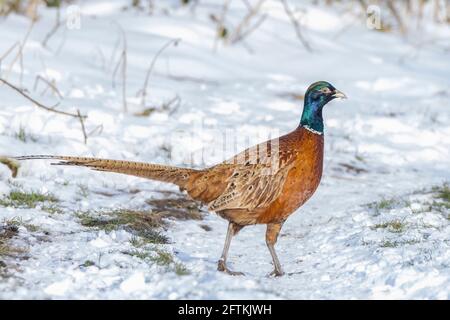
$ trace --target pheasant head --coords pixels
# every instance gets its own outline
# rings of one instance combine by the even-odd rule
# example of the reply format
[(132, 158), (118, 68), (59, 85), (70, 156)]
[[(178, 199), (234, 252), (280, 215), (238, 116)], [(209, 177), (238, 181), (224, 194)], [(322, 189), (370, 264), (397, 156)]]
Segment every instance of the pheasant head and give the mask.
[(324, 127), (323, 122), (322, 114), (322, 110), (325, 105), (332, 100), (336, 98), (346, 98), (346, 95), (339, 91), (334, 86), (329, 83), (325, 81), (321, 81), (313, 83), (309, 87), (305, 95), (304, 103), (304, 107), (301, 119), (300, 125), (318, 134), (323, 134)]

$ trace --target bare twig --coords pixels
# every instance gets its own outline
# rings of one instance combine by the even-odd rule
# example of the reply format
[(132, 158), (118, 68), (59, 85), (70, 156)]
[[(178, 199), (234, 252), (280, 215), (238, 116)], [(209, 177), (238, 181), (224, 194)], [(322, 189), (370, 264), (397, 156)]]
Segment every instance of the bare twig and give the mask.
[[(17, 87), (5, 80), (1, 78), (0, 77), (0, 82), (4, 83), (5, 84), (9, 87), (17, 92), (28, 100), (30, 101), (38, 107), (48, 111), (63, 115), (74, 117), (79, 117), (79, 115), (77, 114), (57, 110), (54, 108), (58, 105), (51, 107), (46, 106), (32, 98)], [(81, 117), (84, 118), (88, 118), (85, 115)]]
[[(176, 94), (175, 97), (166, 103), (163, 104), (162, 108), (163, 110), (167, 110), (169, 113), (169, 115), (173, 115), (179, 108), (181, 104), (181, 98), (177, 95)], [(173, 107), (171, 106), (174, 105)]]
[(20, 76), (20, 84), (22, 87), (23, 69), (23, 49), (34, 26), (36, 20), (32, 20), (32, 21), (23, 40), (22, 41), (19, 45), (19, 49), (16, 55), (13, 59), (9, 67), (8, 71), (6, 75), (7, 79), (13, 67), (19, 58), (19, 60), (21, 69)]
[(84, 122), (83, 118), (78, 108), (77, 110), (77, 115), (80, 122), (83, 135), (84, 140), (84, 144), (87, 144), (87, 140), (88, 136), (87, 136)]
[(187, 76), (171, 75), (169, 73), (168, 78), (177, 81), (185, 82), (184, 81), (196, 83), (209, 85), (214, 86), (218, 86), (219, 84), (217, 81), (209, 79), (204, 78), (200, 78), (189, 76)]
[(50, 39), (58, 30), (62, 24), (60, 17), (60, 6), (58, 6), (56, 10), (56, 17), (54, 26), (52, 28), (46, 35), (42, 42), (42, 46), (45, 47), (47, 46), (47, 43)]
[[(254, 16), (256, 16), (259, 12), (261, 7), (264, 3), (267, 0), (259, 0), (257, 4), (256, 5), (252, 7), (250, 5), (249, 11), (243, 19), (238, 25), (235, 29), (232, 36), (229, 37), (231, 43), (234, 43), (240, 40), (244, 37), (243, 34), (247, 32), (243, 30), (250, 24), (250, 23)], [(259, 26), (265, 19), (266, 18), (261, 18), (256, 24), (256, 26)], [(253, 27), (252, 29), (257, 29)]]
[(66, 42), (67, 38), (67, 32), (68, 28), (63, 28), (62, 38), (60, 43), (58, 47), (55, 52), (55, 55), (59, 55), (63, 48)]
[(434, 1), (434, 3), (433, 18), (435, 22), (439, 22), (439, 15), (441, 11), (440, 5), (440, 1), (438, 0)]
[(144, 83), (142, 88), (140, 92), (142, 96), (141, 103), (142, 106), (145, 106), (146, 102), (145, 100), (147, 95), (147, 90), (149, 78), (154, 68), (156, 62), (158, 58), (166, 48), (167, 48), (172, 44), (176, 47), (181, 40), (182, 39), (178, 38), (176, 39), (171, 39), (160, 48), (153, 58), (147, 71)]
[(225, 30), (224, 24), (226, 15), (228, 11), (230, 0), (225, 0), (222, 9), (219, 19), (214, 19), (217, 21), (217, 25), (216, 36), (214, 40), (213, 51), (216, 52), (217, 50), (218, 44), (220, 37), (223, 37)]
[(249, 35), (254, 31), (266, 20), (267, 16), (265, 13), (264, 15), (260, 17), (254, 25), (250, 27), (246, 30), (239, 34), (233, 39), (231, 41), (233, 44), (238, 42), (242, 40)]
[(393, 2), (394, 1), (386, 1), (387, 6), (388, 8), (391, 12), (395, 19), (396, 19), (400, 29), (400, 30), (403, 35), (406, 31), (406, 28), (400, 15)]
[(294, 27), (297, 36), (307, 51), (311, 52), (312, 51), (311, 47), (304, 37), (302, 33), (301, 27), (299, 23), (291, 9), (290, 9), (286, 0), (280, 0), (283, 5), (286, 14)]
[(112, 52), (109, 60), (108, 66), (112, 66), (116, 56), (116, 53), (120, 44), (121, 40), (120, 36), (119, 36), (116, 41)]
[(122, 88), (123, 104), (124, 112), (126, 113), (128, 108), (127, 106), (126, 93), (127, 73), (127, 47), (125, 35), (124, 36), (124, 49), (123, 53), (122, 70)]
[(450, 23), (450, 0), (446, 0), (445, 4), (446, 8), (445, 18), (445, 22)]
[(101, 68), (105, 70), (106, 70), (106, 61), (105, 56), (103, 52), (100, 47), (97, 46), (96, 49), (97, 53), (98, 52), (101, 62)]
[(22, 87), (23, 81), (23, 69), (24, 71), (23, 64), (23, 54), (22, 49), (23, 51), (23, 46), (20, 47), (19, 64), (20, 68), (19, 81), (21, 87)]
[(365, 1), (366, 0), (358, 0), (359, 3), (363, 11), (366, 12), (367, 10), (367, 5)]
[(242, 0), (242, 1), (246, 6), (248, 10), (252, 10), (252, 7), (248, 0)]
[(116, 84), (116, 75), (122, 63), (123, 55), (121, 54), (116, 64), (112, 74), (112, 86), (115, 90)]
[(93, 129), (88, 133), (88, 136), (91, 136), (98, 131), (99, 136), (103, 131), (103, 124), (101, 124), (99, 125)]
[(7, 57), (17, 46), (20, 46), (20, 43), (21, 42), (17, 41), (0, 57), (0, 61), (1, 61)]
[[(47, 84), (47, 88), (45, 90), (48, 88), (51, 88), (55, 94), (57, 94), (60, 99), (64, 99), (62, 95), (56, 86), (52, 80), (52, 82), (48, 80), (40, 75), (37, 75), (34, 83), (33, 90), (36, 90), (37, 88), (38, 82), (41, 81)], [(41, 95), (45, 93), (45, 91), (43, 91)]]
[(20, 51), (20, 42), (18, 41), (12, 45), (0, 58), (0, 77), (2, 73), (2, 68), (3, 60), (18, 46)]
[(116, 66), (113, 73), (113, 87), (115, 87), (115, 77), (118, 70), (119, 66), (121, 66), (122, 84), (122, 96), (124, 112), (126, 113), (128, 110), (126, 96), (127, 71), (127, 40), (125, 32), (121, 26), (117, 23), (118, 26), (122, 34), (123, 44), (122, 51), (120, 57)]
[(150, 107), (143, 110), (134, 114), (137, 116), (148, 116), (152, 114), (153, 112), (158, 111), (163, 112), (167, 112), (169, 116), (173, 115), (179, 108), (181, 104), (181, 98), (180, 98), (177, 93), (172, 99), (166, 102), (162, 103), (162, 104), (159, 108), (157, 107)]

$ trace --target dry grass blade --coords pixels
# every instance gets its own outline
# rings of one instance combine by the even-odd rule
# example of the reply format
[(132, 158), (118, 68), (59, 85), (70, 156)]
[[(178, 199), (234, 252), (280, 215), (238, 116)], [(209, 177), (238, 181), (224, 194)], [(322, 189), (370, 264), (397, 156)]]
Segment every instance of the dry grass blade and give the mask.
[(214, 40), (213, 51), (216, 52), (220, 36), (221, 37), (223, 37), (225, 29), (224, 24), (226, 15), (228, 11), (230, 0), (225, 0), (222, 9), (219, 19), (215, 19), (217, 20), (217, 25), (216, 36)]
[(235, 38), (232, 41), (232, 43), (235, 43), (242, 40), (246, 37), (250, 35), (251, 33), (259, 28), (266, 19), (267, 17), (267, 15), (265, 14), (258, 19), (256, 23), (240, 34)]
[(280, 0), (283, 5), (286, 14), (294, 27), (297, 36), (300, 41), (303, 45), (307, 51), (312, 52), (311, 46), (309, 44), (304, 37), (302, 33), (301, 26), (299, 22), (290, 8), (287, 2), (287, 0)]
[(40, 75), (37, 75), (35, 81), (33, 88), (35, 91), (40, 80), (41, 81), (48, 85), (47, 86), (41, 94), (41, 95), (45, 93), (47, 89), (47, 88), (51, 88), (54, 93), (61, 99), (63, 99), (63, 97), (61, 93), (53, 82), (51, 82), (45, 78)]
[(16, 55), (13, 59), (9, 67), (6, 77), (7, 79), (11, 72), (13, 67), (19, 58), (20, 68), (20, 82), (22, 85), (23, 71), (23, 49), (26, 44), (27, 41), (36, 21), (34, 20), (33, 19), (25, 35), (23, 40), (19, 44), (19, 49)]
[(123, 44), (122, 51), (119, 59), (113, 72), (113, 89), (115, 86), (115, 78), (119, 67), (121, 67), (122, 81), (122, 100), (123, 104), (124, 112), (128, 111), (126, 96), (127, 71), (127, 41), (126, 34), (124, 30), (120, 24), (116, 23), (120, 30), (121, 31)]
[(77, 113), (81, 126), (81, 128), (84, 140), (84, 144), (87, 144), (87, 140), (88, 136), (87, 136), (84, 122), (83, 118), (79, 110), (77, 108)]
[(15, 42), (0, 58), (0, 64), (1, 62), (2, 61), (18, 46), (20, 46), (20, 42)]
[(58, 6), (56, 10), (56, 20), (54, 25), (51, 30), (47, 33), (42, 42), (42, 46), (47, 48), (47, 44), (50, 39), (58, 30), (61, 27), (62, 23), (60, 17), (60, 6)]
[(147, 71), (146, 76), (143, 87), (142, 88), (140, 92), (141, 92), (142, 96), (141, 105), (145, 106), (146, 102), (145, 100), (147, 95), (147, 91), (148, 83), (149, 79), (158, 58), (166, 48), (167, 48), (171, 45), (177, 46), (178, 44), (181, 40), (181, 38), (177, 38), (175, 39), (171, 39), (160, 48), (153, 58)]
[(249, 11), (235, 29), (232, 36), (230, 38), (230, 42), (233, 43), (237, 42), (241, 40), (259, 27), (265, 19), (265, 16), (261, 17), (253, 26), (246, 30), (245, 29), (250, 23), (253, 18), (258, 14), (261, 8), (265, 1), (266, 0), (259, 0), (257, 4), (253, 7), (249, 6)]
[(393, 2), (391, 1), (386, 1), (386, 4), (388, 8), (389, 9), (396, 20), (399, 26), (401, 32), (403, 35), (406, 31), (406, 28), (400, 15)]

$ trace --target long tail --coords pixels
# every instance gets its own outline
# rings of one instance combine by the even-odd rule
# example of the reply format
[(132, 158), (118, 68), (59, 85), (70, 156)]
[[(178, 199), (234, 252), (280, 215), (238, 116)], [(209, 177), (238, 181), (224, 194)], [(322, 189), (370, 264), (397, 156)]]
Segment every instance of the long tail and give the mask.
[(17, 160), (27, 160), (44, 159), (61, 160), (50, 164), (55, 165), (82, 166), (90, 168), (97, 171), (102, 171), (119, 173), (141, 177), (159, 181), (173, 183), (183, 188), (188, 183), (190, 176), (198, 172), (198, 170), (164, 165), (160, 165), (140, 162), (116, 160), (104, 159), (85, 157), (59, 156), (43, 155), (32, 155), (28, 156), (13, 157)]

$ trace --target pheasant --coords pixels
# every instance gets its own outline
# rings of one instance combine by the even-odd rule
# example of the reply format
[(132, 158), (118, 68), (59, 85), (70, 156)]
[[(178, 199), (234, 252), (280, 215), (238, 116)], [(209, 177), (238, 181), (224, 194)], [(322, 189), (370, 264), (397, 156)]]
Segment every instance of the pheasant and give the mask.
[(245, 150), (226, 161), (205, 169), (194, 169), (147, 163), (83, 157), (39, 155), (15, 157), (19, 160), (38, 159), (53, 159), (60, 160), (53, 165), (85, 166), (94, 170), (120, 173), (175, 184), (188, 193), (190, 197), (207, 205), (209, 210), (215, 212), (221, 217), (229, 221), (223, 252), (218, 262), (218, 270), (233, 275), (242, 275), (243, 273), (230, 270), (226, 264), (231, 240), (243, 227), (256, 224), (267, 224), (266, 243), (273, 261), (274, 269), (269, 275), (280, 276), (284, 274), (274, 247), (281, 229), (285, 220), (311, 197), (320, 183), (323, 165), (324, 129), (322, 110), (327, 103), (336, 98), (347, 98), (344, 94), (325, 81), (319, 81), (309, 86), (305, 95), (303, 112), (299, 126), (291, 132), (278, 138), (267, 141)]

